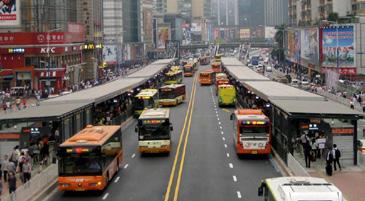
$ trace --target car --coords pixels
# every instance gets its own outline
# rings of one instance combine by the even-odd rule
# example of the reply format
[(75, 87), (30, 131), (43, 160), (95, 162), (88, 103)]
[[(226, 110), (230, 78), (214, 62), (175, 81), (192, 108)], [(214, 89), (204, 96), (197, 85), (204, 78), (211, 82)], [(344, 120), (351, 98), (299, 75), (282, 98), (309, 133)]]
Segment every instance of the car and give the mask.
[(252, 69), (253, 67), (253, 65), (249, 63), (247, 66)]
[(305, 90), (309, 90), (311, 87), (310, 82), (306, 80), (303, 80), (302, 82), (301, 80), (300, 87)]
[(292, 79), (291, 83), (289, 84), (294, 87), (299, 87), (299, 85), (300, 81), (297, 79)]
[(272, 72), (272, 67), (271, 66), (267, 66), (266, 68), (266, 72)]

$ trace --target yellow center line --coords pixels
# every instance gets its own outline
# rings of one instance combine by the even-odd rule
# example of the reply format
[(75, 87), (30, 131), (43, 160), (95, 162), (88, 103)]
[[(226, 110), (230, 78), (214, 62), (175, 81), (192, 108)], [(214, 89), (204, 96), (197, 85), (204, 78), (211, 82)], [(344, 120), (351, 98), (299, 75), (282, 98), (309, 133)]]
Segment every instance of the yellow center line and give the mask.
[(186, 149), (190, 133), (192, 117), (193, 116), (192, 113), (194, 109), (195, 101), (196, 94), (195, 96), (196, 91), (196, 87), (195, 86), (192, 93), (194, 94), (193, 97), (191, 109), (188, 125), (187, 130), (187, 132), (185, 136), (184, 146), (183, 148), (181, 161), (180, 163), (178, 175), (177, 182), (175, 190), (174, 197), (173, 201), (177, 201), (178, 199), (179, 192), (181, 180), (184, 163), (185, 159)]
[(188, 107), (185, 118), (182, 130), (180, 134), (179, 140), (175, 157), (170, 175), (168, 186), (165, 194), (165, 198), (164, 201), (168, 201), (169, 199), (171, 188), (175, 174), (175, 171), (178, 159), (183, 137), (185, 132), (186, 127), (188, 120), (189, 115), (191, 106), (192, 106), (194, 90), (196, 85), (196, 79), (194, 79), (191, 93)]

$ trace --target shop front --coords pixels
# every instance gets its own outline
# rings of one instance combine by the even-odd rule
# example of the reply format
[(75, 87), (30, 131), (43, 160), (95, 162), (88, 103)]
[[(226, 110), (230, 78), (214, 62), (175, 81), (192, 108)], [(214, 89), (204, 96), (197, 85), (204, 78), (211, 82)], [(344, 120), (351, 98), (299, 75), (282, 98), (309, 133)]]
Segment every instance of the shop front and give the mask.
[(43, 69), (36, 69), (35, 72), (36, 80), (38, 80), (38, 90), (44, 91), (48, 91), (48, 89), (51, 94), (57, 94), (65, 88), (65, 83), (64, 79), (65, 75), (65, 70), (64, 68), (61, 68), (57, 69), (49, 69), (51, 70)]
[(12, 88), (11, 87), (11, 81), (13, 80), (14, 76), (13, 70), (11, 69), (3, 69), (1, 70), (0, 71), (0, 90), (4, 90)]

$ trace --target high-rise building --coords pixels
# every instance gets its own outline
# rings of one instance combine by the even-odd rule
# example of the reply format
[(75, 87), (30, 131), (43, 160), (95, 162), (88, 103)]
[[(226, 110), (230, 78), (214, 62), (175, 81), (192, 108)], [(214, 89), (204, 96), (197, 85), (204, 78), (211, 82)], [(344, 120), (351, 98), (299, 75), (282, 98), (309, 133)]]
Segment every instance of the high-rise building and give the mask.
[(265, 23), (264, 6), (264, 2), (263, 0), (257, 1), (259, 0), (241, 0), (237, 2), (240, 5), (236, 6), (239, 8), (238, 16), (239, 20), (239, 26), (244, 27), (256, 27), (259, 25), (264, 25)]
[(265, 9), (264, 14), (265, 12), (265, 26), (275, 26), (285, 24), (287, 24), (288, 20), (288, 0), (265, 0), (265, 6), (264, 4)]
[(123, 0), (123, 7), (122, 11), (123, 17), (123, 30), (125, 30), (123, 38), (123, 42), (126, 43), (135, 42), (139, 42), (140, 38), (140, 16), (139, 18), (140, 12), (140, 1), (134, 0)]
[(319, 10), (320, 12), (320, 18), (323, 19), (327, 19), (330, 13), (337, 13), (339, 17), (343, 17), (349, 15), (353, 13), (352, 10), (352, 2), (355, 0), (320, 0)]
[(122, 55), (123, 31), (123, 16), (121, 11), (122, 9), (122, 1), (118, 0), (103, 0), (103, 23), (104, 21), (103, 30), (104, 37), (103, 58), (103, 65), (107, 65), (109, 67), (118, 67), (122, 60)]
[(144, 44), (148, 52), (152, 47), (153, 23), (152, 25), (153, 19), (153, 0), (141, 0), (140, 13), (140, 22), (141, 28), (140, 26), (141, 37), (140, 41)]

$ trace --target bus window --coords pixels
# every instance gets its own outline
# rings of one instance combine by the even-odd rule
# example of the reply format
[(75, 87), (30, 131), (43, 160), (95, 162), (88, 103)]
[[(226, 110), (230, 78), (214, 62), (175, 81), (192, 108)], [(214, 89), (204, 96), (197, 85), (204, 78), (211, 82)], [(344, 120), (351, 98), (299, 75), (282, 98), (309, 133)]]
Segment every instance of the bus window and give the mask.
[(145, 140), (151, 140), (168, 139), (170, 135), (170, 125), (168, 121), (165, 121), (165, 122), (157, 124), (143, 124), (139, 129), (139, 138)]

